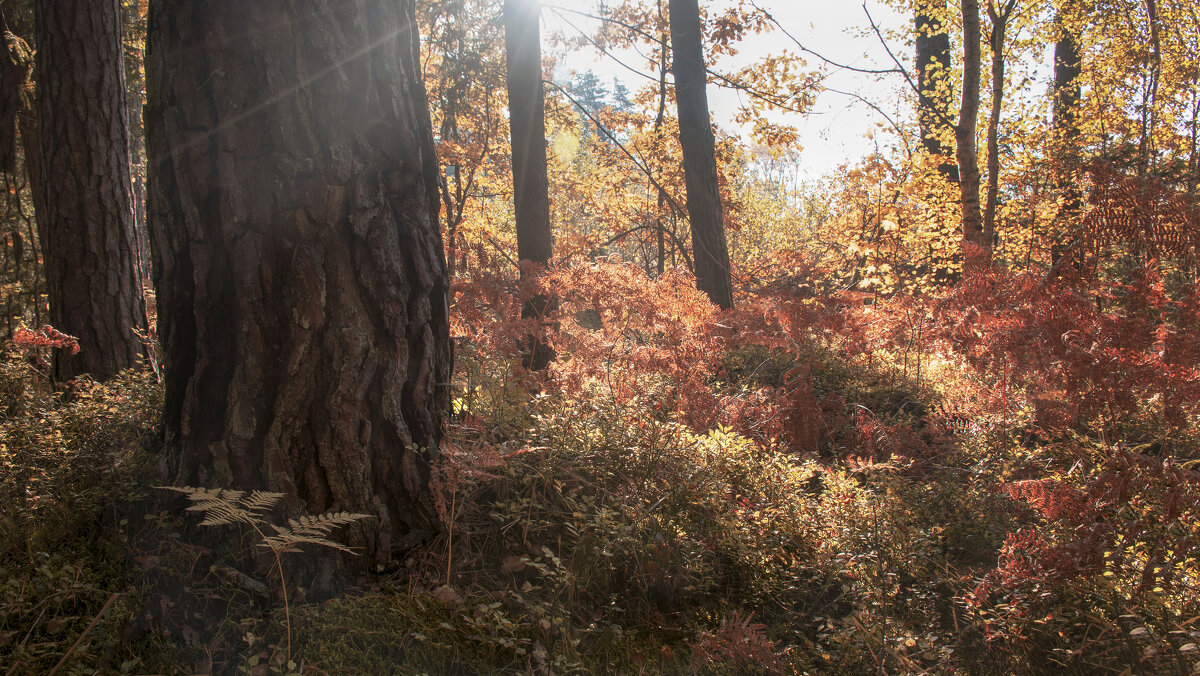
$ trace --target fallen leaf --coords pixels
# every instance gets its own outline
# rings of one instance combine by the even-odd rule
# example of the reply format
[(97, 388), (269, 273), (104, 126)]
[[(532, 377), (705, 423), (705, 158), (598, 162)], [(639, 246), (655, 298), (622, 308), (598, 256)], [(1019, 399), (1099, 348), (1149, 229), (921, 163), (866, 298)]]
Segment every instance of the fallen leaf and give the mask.
[(450, 604), (454, 604), (459, 603), (462, 599), (461, 595), (448, 585), (444, 585), (433, 592), (432, 597), (443, 603)]

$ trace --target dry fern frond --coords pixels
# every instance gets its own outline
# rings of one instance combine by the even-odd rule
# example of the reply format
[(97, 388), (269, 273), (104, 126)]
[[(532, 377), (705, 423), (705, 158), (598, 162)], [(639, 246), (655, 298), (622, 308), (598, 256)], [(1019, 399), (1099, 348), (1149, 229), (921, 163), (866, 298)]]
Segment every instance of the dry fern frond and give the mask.
[(270, 536), (266, 536), (260, 546), (267, 547), (278, 553), (299, 551), (298, 545), (307, 543), (325, 546), (349, 553), (354, 553), (351, 549), (328, 538), (333, 529), (364, 519), (370, 515), (341, 512), (313, 516), (303, 516), (297, 519), (290, 519), (287, 526), (271, 525), (277, 534)]
[[(160, 489), (173, 491), (185, 495), (191, 504), (185, 510), (203, 514), (202, 526), (215, 526), (241, 523), (253, 527), (264, 540), (259, 544), (277, 554), (302, 551), (297, 546), (307, 543), (328, 547), (349, 553), (354, 553), (350, 548), (328, 538), (334, 529), (370, 517), (370, 515), (344, 512), (333, 512), (316, 516), (303, 516), (289, 520), (288, 525), (281, 526), (270, 523), (267, 517), (285, 494), (256, 490), (248, 493), (244, 491), (190, 487), (159, 486)], [(275, 535), (267, 535), (263, 532), (268, 525), (275, 531)]]
[(160, 486), (160, 489), (183, 493), (191, 503), (185, 511), (202, 513), (204, 517), (200, 525), (213, 526), (241, 523), (252, 525), (264, 522), (264, 518), (284, 496), (283, 494), (257, 490), (249, 493), (235, 490), (186, 487)]

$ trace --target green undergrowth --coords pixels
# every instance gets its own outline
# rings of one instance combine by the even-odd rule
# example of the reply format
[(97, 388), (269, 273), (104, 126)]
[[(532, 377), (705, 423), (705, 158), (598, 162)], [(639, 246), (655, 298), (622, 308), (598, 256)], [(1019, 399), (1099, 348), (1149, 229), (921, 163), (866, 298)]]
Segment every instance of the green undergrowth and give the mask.
[[(62, 673), (433, 674), (835, 674), (1188, 673), (1196, 659), (1196, 522), (1172, 475), (1154, 471), (1154, 443), (1132, 447), (1116, 486), (1137, 499), (1092, 500), (1086, 522), (1045, 501), (1101, 494), (1115, 426), (1092, 425), (1052, 435), (1032, 429), (1032, 412), (953, 420), (939, 390), (875, 363), (866, 365), (815, 348), (803, 357), (752, 347), (730, 351), (711, 387), (748, 392), (767, 387), (787, 397), (794, 373), (805, 372), (821, 424), (815, 448), (803, 451), (730, 428), (692, 429), (653, 386), (634, 399), (617, 400), (601, 385), (567, 397), (549, 387), (534, 395), (510, 382), (507, 368), (481, 357), (462, 372), (453, 433), (435, 470), (437, 499), (447, 529), (437, 540), (339, 599), (284, 607), (269, 577), (261, 594), (228, 575), (238, 561), (189, 538), (186, 515), (159, 506), (139, 510), (158, 475), (147, 447), (156, 424), (162, 393), (152, 373), (127, 373), (105, 386), (81, 384), (58, 395), (17, 355), (0, 367), (0, 529), (0, 664), (18, 674)], [(1121, 421), (1124, 438), (1152, 435), (1153, 417)], [(1171, 448), (1186, 461), (1196, 444), (1180, 437)]]
[[(467, 454), (477, 471), (455, 476), (442, 496), (453, 526), (401, 587), (310, 610), (298, 633), (297, 654), (330, 673), (395, 669), (402, 673), (871, 673), (883, 665), (890, 670), (961, 669), (984, 650), (982, 635), (968, 630), (961, 598), (991, 564), (1009, 526), (1014, 506), (987, 481), (970, 475), (954, 449), (942, 460), (957, 466), (916, 470), (900, 461), (848, 462), (831, 449), (801, 456), (780, 445), (771, 450), (727, 428), (698, 433), (679, 422), (652, 396), (619, 402), (606, 398), (604, 387), (570, 399), (543, 394), (515, 408), (507, 388), (490, 397), (485, 386), (474, 385), (471, 415), (489, 424), (462, 436), (459, 445), (497, 443), (506, 454), (487, 463)], [(916, 418), (917, 395), (872, 372), (837, 364), (815, 369), (814, 391), (848, 393), (847, 410), (870, 408), (877, 418), (899, 424)], [(778, 383), (797, 365), (786, 358), (753, 351), (728, 355), (730, 381)], [(850, 445), (849, 431), (832, 430), (825, 437)], [(497, 430), (525, 430), (519, 437), (495, 436)]]
[(5, 674), (149, 673), (174, 666), (170, 648), (151, 637), (127, 635), (127, 629), (146, 601), (143, 588), (128, 563), (123, 507), (143, 494), (150, 483), (150, 459), (143, 448), (158, 420), (161, 392), (152, 373), (136, 371), (124, 373), (103, 386), (80, 380), (68, 393), (55, 392), (22, 354), (4, 353), (0, 355), (0, 664)]

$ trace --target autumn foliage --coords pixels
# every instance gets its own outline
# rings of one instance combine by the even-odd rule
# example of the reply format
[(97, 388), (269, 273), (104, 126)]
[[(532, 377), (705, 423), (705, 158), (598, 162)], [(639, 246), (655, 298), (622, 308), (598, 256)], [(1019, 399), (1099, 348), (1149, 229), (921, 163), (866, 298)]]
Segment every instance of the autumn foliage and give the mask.
[[(55, 353), (79, 350), (76, 339), (47, 326), (29, 190), (18, 177), (6, 178), (0, 298), (11, 314), (0, 356), (0, 496), (0, 662), (136, 673), (221, 669), (252, 673), (705, 673), (1188, 674), (1200, 669), (1200, 242), (1197, 48), (1190, 3), (1053, 3), (1013, 15), (1006, 45), (1009, 87), (1027, 87), (978, 127), (996, 209), (988, 265), (965, 266), (959, 186), (904, 119), (889, 119), (847, 163), (816, 179), (807, 174), (799, 133), (775, 114), (808, 110), (833, 66), (795, 49), (750, 63), (713, 60), (709, 77), (743, 96), (736, 129), (717, 126), (717, 160), (734, 292), (733, 309), (722, 311), (697, 290), (670, 73), (669, 21), (653, 2), (606, 2), (595, 35), (547, 37), (545, 125), (554, 255), (545, 267), (517, 263), (501, 24), (497, 2), (453, 0), (419, 4), (423, 64), (437, 147), (454, 360), (446, 438), (426, 469), (439, 532), (423, 533), (329, 603), (308, 603), (282, 580), (239, 577), (255, 543), (192, 541), (185, 513), (147, 500), (148, 476), (169, 471), (157, 422), (163, 388), (152, 371), (132, 371), (102, 386), (82, 378), (63, 391), (47, 375)], [(1067, 129), (1034, 64), (1048, 45), (1069, 35), (1079, 42), (1082, 97)], [(586, 44), (638, 52), (646, 75), (631, 90), (595, 75), (548, 68), (554, 53)], [(745, 43), (778, 26), (752, 2), (737, 2), (704, 18), (708, 57), (734, 58)], [(529, 369), (533, 349), (556, 355), (545, 368)], [(556, 19), (582, 19), (569, 8), (542, 3)], [(939, 16), (960, 45), (962, 22)], [(281, 613), (276, 586), (293, 595)]]

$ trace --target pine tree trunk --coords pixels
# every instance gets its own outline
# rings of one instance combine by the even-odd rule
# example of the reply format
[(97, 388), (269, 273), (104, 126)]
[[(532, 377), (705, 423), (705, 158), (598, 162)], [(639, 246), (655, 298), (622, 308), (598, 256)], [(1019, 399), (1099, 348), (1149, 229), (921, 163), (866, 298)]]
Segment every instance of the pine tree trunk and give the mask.
[(915, 39), (916, 65), (918, 76), (918, 122), (920, 139), (923, 147), (930, 155), (940, 158), (939, 171), (946, 180), (957, 183), (959, 179), (958, 170), (951, 157), (951, 150), (943, 140), (944, 133), (951, 127), (947, 99), (950, 95), (949, 75), (951, 66), (950, 37), (945, 25), (946, 0), (917, 0), (915, 22), (916, 35)]
[(414, 0), (238, 0), (159, 0), (151, 4), (148, 53), (147, 149), (151, 161), (149, 214), (166, 382), (165, 429), (178, 484), (282, 491), (290, 515), (341, 510), (372, 514), (378, 519), (352, 536), (365, 552), (362, 563), (379, 563), (431, 536), (437, 528), (429, 477), (446, 421), (451, 361), (444, 252), (438, 225), (437, 165), (425, 88), (420, 74)]
[(723, 309), (732, 308), (732, 287), (730, 266), (715, 156), (715, 140), (711, 125), (706, 90), (706, 68), (703, 56), (701, 28), (697, 0), (670, 0), (669, 7), (676, 94), (689, 217), (691, 228), (697, 286), (717, 305)]
[(52, 325), (78, 338), (81, 351), (77, 355), (57, 354), (55, 376), (62, 381), (86, 373), (101, 381), (137, 363), (145, 348), (132, 330), (146, 328), (143, 298), (138, 277), (129, 162), (129, 136), (126, 116), (120, 7), (117, 0), (36, 0), (38, 151), (35, 165), (42, 195), (37, 216), (41, 232)]
[[(549, 210), (546, 140), (540, 42), (540, 0), (504, 0), (504, 15), (515, 218), (519, 262), (531, 262), (541, 266), (549, 265), (553, 244)], [(529, 337), (525, 366), (534, 371), (543, 369), (555, 356), (554, 352), (539, 335)], [(538, 295), (528, 300), (523, 307), (522, 316), (528, 319), (543, 319), (555, 306), (554, 298)]]
[(990, 243), (984, 239), (979, 193), (980, 181), (975, 135), (978, 116), (981, 60), (980, 20), (977, 0), (962, 0), (961, 7), (963, 21), (964, 45), (963, 86), (959, 119), (955, 130), (956, 142), (956, 155), (959, 167), (960, 181), (961, 209), (963, 224), (964, 264), (969, 266), (982, 261), (986, 261), (990, 254)]

